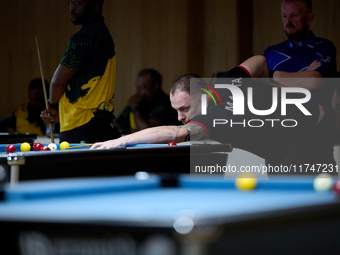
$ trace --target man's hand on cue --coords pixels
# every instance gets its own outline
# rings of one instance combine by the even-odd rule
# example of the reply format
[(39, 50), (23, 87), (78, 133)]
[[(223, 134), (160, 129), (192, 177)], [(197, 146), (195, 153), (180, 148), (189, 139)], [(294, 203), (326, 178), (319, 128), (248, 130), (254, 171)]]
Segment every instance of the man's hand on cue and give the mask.
[(43, 111), (42, 111), (40, 116), (44, 123), (47, 124), (54, 124), (58, 122), (59, 120), (59, 114), (57, 110), (53, 108), (49, 108)]

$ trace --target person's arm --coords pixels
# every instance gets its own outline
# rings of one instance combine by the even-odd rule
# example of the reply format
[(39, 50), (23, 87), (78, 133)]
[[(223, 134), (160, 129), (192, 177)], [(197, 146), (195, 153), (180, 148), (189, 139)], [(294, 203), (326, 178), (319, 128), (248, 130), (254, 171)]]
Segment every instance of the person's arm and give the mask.
[[(321, 63), (317, 61), (313, 61), (307, 69), (308, 70), (298, 72), (294, 72), (274, 71), (273, 75), (273, 79), (276, 83), (275, 86), (286, 87), (301, 87), (310, 90), (316, 89), (323, 85), (323, 81), (322, 76), (316, 69), (321, 66)], [(264, 56), (257, 55), (250, 58), (239, 65), (245, 68), (250, 73), (252, 77), (261, 78), (269, 77), (269, 74), (266, 59)]]
[[(64, 93), (67, 87), (69, 80), (74, 76), (75, 72), (64, 66), (59, 64), (52, 78), (50, 86), (50, 90), (49, 101), (51, 105), (55, 105), (57, 104)], [(45, 124), (54, 124), (58, 122), (59, 120), (59, 114), (57, 109), (52, 107), (51, 107), (43, 111), (42, 111), (40, 116)]]
[(190, 123), (182, 126), (162, 126), (145, 129), (135, 133), (129, 135), (123, 136), (117, 139), (104, 142), (97, 143), (92, 146), (91, 149), (99, 149), (118, 148), (125, 147), (128, 145), (140, 144), (142, 143), (149, 144), (164, 143), (175, 142), (177, 143), (186, 141), (204, 139), (206, 135), (204, 129), (198, 125)]
[(316, 70), (320, 65), (321, 67), (321, 63), (317, 61), (313, 61), (307, 70), (298, 72), (296, 72), (274, 71), (273, 76), (273, 80), (278, 83), (282, 85), (284, 87), (299, 87), (311, 90), (317, 89), (323, 85), (323, 77), (320, 72), (314, 70)]
[(273, 80), (283, 86), (288, 87), (300, 87), (312, 90), (320, 88), (325, 83), (323, 77), (332, 77), (336, 72), (336, 50), (334, 44), (326, 40), (315, 50), (314, 60), (308, 67), (305, 71), (293, 72), (275, 71), (273, 74)]
[(256, 55), (254, 56), (249, 58), (239, 65), (239, 66), (244, 68), (248, 71), (251, 76), (251, 77), (258, 78), (268, 78), (269, 74), (268, 75), (268, 70), (266, 58), (264, 56)]
[(75, 72), (68, 68), (62, 65), (59, 65), (56, 70), (52, 78), (50, 86), (50, 96), (49, 98), (50, 104), (57, 104), (64, 93), (67, 87), (69, 80), (74, 76)]

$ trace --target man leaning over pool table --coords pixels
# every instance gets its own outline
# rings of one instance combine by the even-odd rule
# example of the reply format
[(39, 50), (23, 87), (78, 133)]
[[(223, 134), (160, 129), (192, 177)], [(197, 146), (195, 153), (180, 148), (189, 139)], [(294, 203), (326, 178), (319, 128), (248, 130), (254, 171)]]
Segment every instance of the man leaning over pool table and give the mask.
[[(178, 113), (178, 120), (183, 122), (184, 126), (160, 126), (147, 129), (116, 139), (94, 144), (90, 149), (124, 147), (131, 144), (150, 143), (156, 143), (183, 142), (193, 140), (211, 139), (221, 143), (229, 143), (235, 148), (243, 149), (266, 159), (270, 159), (278, 165), (303, 164), (311, 162), (299, 162), (301, 153), (306, 140), (310, 137), (314, 129), (325, 114), (322, 107), (312, 100), (302, 104), (312, 115), (306, 116), (297, 106), (287, 107), (287, 115), (283, 117), (278, 109), (268, 116), (259, 116), (252, 113), (245, 107), (244, 115), (234, 115), (232, 110), (227, 110), (228, 106), (233, 105), (232, 95), (229, 89), (215, 89), (224, 105), (217, 106), (212, 103), (208, 104), (206, 115), (201, 115), (201, 95), (203, 90), (190, 89), (190, 78), (201, 78), (191, 73), (180, 77), (171, 87), (170, 98), (172, 106)], [(239, 66), (232, 69), (222, 75), (223, 84), (240, 83), (236, 86), (241, 89), (246, 99), (249, 87), (253, 88), (253, 104), (256, 109), (269, 109), (272, 105), (272, 91), (275, 85), (266, 83), (257, 79), (244, 79), (251, 77), (268, 77), (268, 72), (266, 60), (263, 56), (253, 56)], [(299, 124), (293, 127), (286, 127), (278, 122), (268, 124), (268, 119), (275, 120), (283, 119), (294, 119)], [(259, 127), (253, 127), (244, 124), (249, 121), (262, 120), (265, 125)], [(213, 124), (216, 119), (229, 120), (228, 124), (218, 125)], [(231, 126), (231, 122), (236, 123)]]

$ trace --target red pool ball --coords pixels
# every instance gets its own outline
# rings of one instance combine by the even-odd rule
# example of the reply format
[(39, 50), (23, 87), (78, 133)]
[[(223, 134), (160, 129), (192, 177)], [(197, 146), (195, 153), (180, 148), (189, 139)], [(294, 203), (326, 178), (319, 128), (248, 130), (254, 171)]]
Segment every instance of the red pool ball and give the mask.
[(47, 146), (43, 146), (41, 149), (41, 151), (50, 151), (50, 148)]
[(178, 145), (174, 142), (170, 142), (169, 144), (168, 142), (168, 146), (173, 146)]
[(333, 191), (337, 194), (340, 195), (340, 180), (337, 180), (334, 185), (333, 187)]
[(43, 146), (41, 143), (34, 143), (33, 148), (34, 151), (40, 151)]
[(15, 146), (10, 144), (11, 145), (7, 145), (5, 149), (6, 153), (12, 153), (16, 152), (16, 147)]

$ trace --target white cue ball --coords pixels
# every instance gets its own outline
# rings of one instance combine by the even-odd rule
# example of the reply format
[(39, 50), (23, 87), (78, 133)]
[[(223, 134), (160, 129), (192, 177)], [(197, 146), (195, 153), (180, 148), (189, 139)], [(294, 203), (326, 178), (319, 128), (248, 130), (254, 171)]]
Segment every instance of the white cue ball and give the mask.
[(54, 143), (50, 143), (48, 146), (51, 151), (53, 151), (57, 150), (57, 145)]
[(315, 191), (321, 192), (325, 192), (330, 191), (333, 185), (333, 179), (331, 175), (327, 173), (322, 173), (318, 175), (317, 175), (315, 179), (314, 178), (313, 186)]

